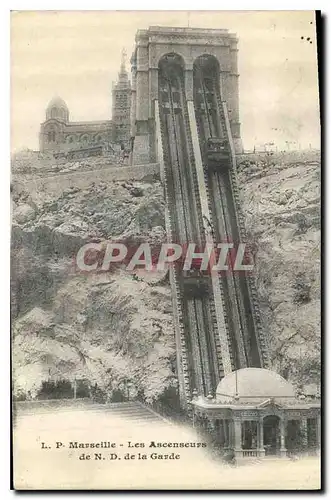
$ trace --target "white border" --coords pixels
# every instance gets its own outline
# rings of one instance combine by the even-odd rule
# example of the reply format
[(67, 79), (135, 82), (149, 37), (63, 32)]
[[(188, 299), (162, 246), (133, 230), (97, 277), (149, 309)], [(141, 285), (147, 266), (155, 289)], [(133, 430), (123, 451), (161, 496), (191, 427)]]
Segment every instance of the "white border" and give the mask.
[[(138, 6), (136, 1), (123, 0), (119, 1), (96, 0), (92, 2), (74, 2), (70, 0), (60, 0), (48, 2), (37, 0), (28, 2), (21, 0), (7, 2), (3, 0), (0, 7), (1, 65), (3, 71), (1, 77), (1, 91), (0, 95), (2, 100), (0, 125), (1, 129), (1, 160), (0, 164), (1, 172), (1, 179), (0, 186), (2, 191), (0, 196), (2, 232), (1, 257), (2, 270), (1, 277), (1, 353), (2, 357), (0, 365), (1, 369), (0, 400), (2, 404), (1, 421), (1, 461), (0, 465), (1, 473), (1, 498), (7, 499), (14, 493), (9, 491), (9, 449), (10, 437), (9, 398), (10, 394), (9, 387), (9, 325), (9, 242), (10, 228), (9, 224), (10, 212), (9, 181), (10, 134), (9, 130), (10, 116), (10, 59), (10, 25), (9, 10), (165, 10), (161, 8), (155, 8), (155, 2), (140, 1)], [(168, 10), (308, 10), (321, 9), (326, 16), (330, 10), (330, 2), (323, 1), (318, 4), (311, 1), (292, 2), (288, 0), (247, 2), (233, 0), (226, 5), (220, 4), (219, 0), (209, 1), (208, 6), (203, 2), (168, 0), (165, 5)], [(326, 182), (325, 191), (325, 216), (329, 215), (330, 206), (327, 202), (328, 195), (331, 190), (331, 176), (326, 174), (330, 167), (325, 158), (324, 173)], [(328, 55), (329, 38), (325, 50), (327, 57), (325, 62), (326, 77), (325, 92), (327, 88), (326, 83), (329, 79), (330, 53)], [(330, 342), (325, 338), (325, 345), (328, 349), (325, 358), (325, 370), (327, 370), (330, 354), (329, 350)], [(325, 226), (325, 242), (327, 245), (327, 235), (331, 233), (331, 219), (329, 218)], [(325, 304), (325, 313), (331, 310), (331, 296), (328, 295)], [(330, 135), (330, 129), (326, 128), (325, 149), (329, 143)], [(328, 122), (329, 109), (325, 109), (325, 126)], [(331, 274), (330, 265), (326, 276), (325, 287)], [(232, 494), (223, 493), (222, 496), (233, 498)], [(325, 337), (328, 333), (326, 321), (325, 330)], [(330, 438), (326, 438), (329, 445)]]
[(262, 0), (249, 2), (234, 0), (225, 5), (216, 0), (210, 0), (207, 2), (203, 2), (184, 0), (179, 1), (173, 0), (169, 0), (163, 5), (159, 7), (153, 2), (141, 0), (137, 6), (137, 1), (131, 0), (125, 0), (121, 1), (117, 0), (110, 2), (106, 0), (96, 0), (92, 2), (76, 2), (69, 0), (60, 0), (47, 2), (47, 5), (40, 0), (32, 0), (29, 2), (22, 0), (7, 2), (11, 10), (93, 10), (105, 10), (160, 11), (164, 10), (199, 11), (216, 10), (233, 11), (238, 10), (242, 11), (249, 10), (260, 10), (264, 11), (281, 10), (313, 10), (320, 9), (327, 11), (328, 2), (324, 1), (318, 3), (323, 5), (317, 6), (315, 1), (303, 0), (300, 3), (283, 0), (266, 2)]

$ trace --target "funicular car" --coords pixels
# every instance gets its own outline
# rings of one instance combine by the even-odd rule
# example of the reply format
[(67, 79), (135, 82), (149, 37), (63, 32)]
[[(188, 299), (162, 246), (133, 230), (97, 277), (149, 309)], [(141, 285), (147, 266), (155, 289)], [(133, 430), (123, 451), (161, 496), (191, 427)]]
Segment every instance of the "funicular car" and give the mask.
[(207, 139), (205, 146), (206, 150), (206, 155), (209, 166), (214, 169), (221, 170), (225, 170), (230, 168), (231, 162), (230, 149), (228, 141), (223, 139), (211, 137)]
[(182, 275), (184, 279), (184, 288), (186, 295), (193, 297), (200, 297), (209, 293), (209, 288), (208, 281), (205, 273), (197, 269), (191, 269), (187, 271), (183, 271)]

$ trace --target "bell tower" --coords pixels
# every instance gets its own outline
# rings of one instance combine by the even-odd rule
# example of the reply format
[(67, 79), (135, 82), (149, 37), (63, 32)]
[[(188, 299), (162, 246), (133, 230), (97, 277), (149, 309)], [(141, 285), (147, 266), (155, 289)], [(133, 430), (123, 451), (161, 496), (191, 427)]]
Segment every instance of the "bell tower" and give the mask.
[(116, 134), (115, 135), (117, 143), (121, 143), (126, 147), (128, 147), (130, 140), (130, 119), (131, 97), (131, 85), (126, 68), (126, 52), (124, 48), (122, 51), (121, 64), (117, 82), (112, 85), (112, 119), (115, 125)]

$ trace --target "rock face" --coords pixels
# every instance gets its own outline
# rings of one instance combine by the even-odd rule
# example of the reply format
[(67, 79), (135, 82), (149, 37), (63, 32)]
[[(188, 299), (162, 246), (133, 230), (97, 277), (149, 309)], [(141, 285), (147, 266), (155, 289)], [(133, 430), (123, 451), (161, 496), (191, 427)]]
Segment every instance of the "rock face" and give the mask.
[[(76, 268), (74, 260), (79, 248), (87, 242), (119, 239), (134, 248), (146, 240), (156, 245), (162, 243), (165, 239), (163, 190), (159, 183), (114, 182), (110, 186), (103, 183), (93, 184), (86, 190), (69, 189), (59, 198), (46, 200), (36, 207), (26, 194), (18, 195), (13, 191), (12, 262), (12, 309), (14, 318), (13, 339), (14, 388), (16, 396), (36, 395), (44, 379), (86, 379), (92, 384), (96, 384), (107, 398), (115, 391), (125, 392), (128, 381), (132, 381), (131, 391), (132, 395), (138, 392), (148, 401), (158, 398), (165, 390), (176, 386), (175, 368), (175, 344), (173, 336), (170, 288), (166, 285), (158, 285), (158, 281), (167, 282), (164, 275), (146, 276), (120, 271), (97, 274), (82, 274)], [(21, 217), (32, 212), (34, 217)]]
[[(115, 393), (126, 395), (130, 383), (130, 396), (139, 395), (150, 402), (173, 392), (177, 385), (175, 373), (176, 355), (173, 333), (171, 296), (167, 276), (132, 274), (120, 269), (105, 273), (77, 273), (74, 259), (80, 247), (89, 241), (100, 242), (111, 239), (118, 239), (134, 247), (147, 241), (157, 245), (165, 241), (163, 188), (159, 182), (134, 182), (92, 183), (89, 187), (83, 190), (71, 187), (59, 197), (51, 196), (36, 205), (27, 193), (16, 193), (13, 185), (12, 268), (11, 276), (13, 331), (14, 392), (16, 397), (36, 396), (43, 381), (50, 379), (84, 379), (97, 386), (105, 398), (112, 399)], [(294, 381), (318, 381), (320, 344), (319, 331), (319, 163), (263, 164), (250, 164), (244, 159), (239, 168), (243, 212), (245, 216), (249, 242), (255, 253), (255, 267), (264, 327), (269, 337), (273, 366), (284, 376)]]
[(242, 210), (245, 217), (249, 243), (255, 254), (255, 268), (263, 322), (269, 341), (273, 367), (282, 375), (299, 384), (310, 381), (319, 382), (320, 372), (320, 179), (320, 165), (318, 161), (302, 162), (297, 162), (269, 164), (239, 165), (239, 176), (241, 187)]
[(175, 355), (171, 316), (170, 291), (162, 286), (151, 286), (143, 282), (136, 281), (124, 274), (119, 273), (112, 276), (102, 275), (83, 277), (73, 277), (54, 295), (51, 311), (35, 307), (15, 321), (14, 328), (13, 355), (15, 390), (16, 395), (29, 391), (33, 396), (38, 392), (42, 380), (53, 379), (86, 379), (95, 384), (110, 397), (115, 390), (125, 391), (125, 386), (128, 381), (132, 382), (130, 396), (136, 395), (138, 391), (149, 401), (157, 398), (168, 388), (177, 384), (173, 371)]

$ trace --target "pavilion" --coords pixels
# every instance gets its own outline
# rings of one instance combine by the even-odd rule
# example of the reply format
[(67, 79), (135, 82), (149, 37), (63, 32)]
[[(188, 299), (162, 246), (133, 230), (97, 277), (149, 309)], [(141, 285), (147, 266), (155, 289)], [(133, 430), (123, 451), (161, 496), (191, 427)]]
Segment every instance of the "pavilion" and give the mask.
[(215, 397), (210, 394), (205, 398), (195, 392), (192, 402), (193, 418), (194, 426), (201, 431), (207, 431), (212, 434), (212, 438), (216, 446), (223, 449), (224, 453), (231, 452), (236, 459), (257, 457), (274, 456), (284, 457), (294, 454), (318, 453), (320, 446), (320, 401), (313, 398), (308, 398), (302, 395), (297, 396), (293, 385), (278, 374), (270, 370), (258, 368), (243, 368), (230, 373), (219, 382)]

